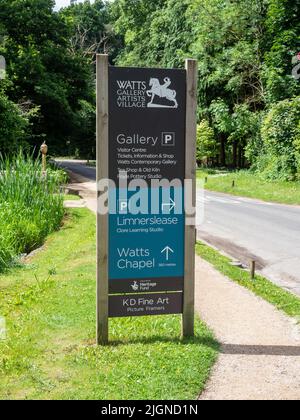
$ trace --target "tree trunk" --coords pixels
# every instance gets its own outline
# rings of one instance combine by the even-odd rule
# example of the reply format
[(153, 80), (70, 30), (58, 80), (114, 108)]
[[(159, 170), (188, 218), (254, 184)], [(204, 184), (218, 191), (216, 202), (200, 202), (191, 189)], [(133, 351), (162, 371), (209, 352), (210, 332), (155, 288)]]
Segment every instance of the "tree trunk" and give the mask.
[(224, 167), (226, 166), (226, 139), (223, 133), (222, 135), (221, 133), (220, 138), (220, 165)]
[(238, 168), (242, 169), (241, 168), (243, 167), (243, 146), (241, 145), (239, 145), (238, 150)]
[(237, 152), (238, 146), (236, 141), (234, 141), (233, 144), (233, 151), (232, 160), (233, 168), (236, 168), (237, 166)]

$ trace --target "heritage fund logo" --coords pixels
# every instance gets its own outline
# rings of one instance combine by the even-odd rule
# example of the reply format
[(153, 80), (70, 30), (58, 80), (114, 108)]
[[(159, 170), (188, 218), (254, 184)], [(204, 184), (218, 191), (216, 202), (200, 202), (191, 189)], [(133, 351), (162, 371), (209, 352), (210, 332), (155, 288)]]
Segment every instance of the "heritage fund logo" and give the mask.
[(151, 291), (157, 287), (157, 282), (156, 282), (149, 280), (140, 280), (140, 282), (134, 281), (131, 285), (131, 287), (134, 293), (135, 292), (142, 291), (147, 292)]
[(138, 281), (134, 281), (134, 282), (131, 286), (132, 290), (134, 291), (138, 291), (139, 290), (139, 286), (137, 282)]
[(170, 78), (166, 77), (161, 84), (159, 78), (150, 78), (149, 83), (142, 81), (127, 81), (117, 80), (117, 104), (119, 108), (178, 108), (178, 103), (176, 99), (177, 91), (171, 88), (172, 82)]

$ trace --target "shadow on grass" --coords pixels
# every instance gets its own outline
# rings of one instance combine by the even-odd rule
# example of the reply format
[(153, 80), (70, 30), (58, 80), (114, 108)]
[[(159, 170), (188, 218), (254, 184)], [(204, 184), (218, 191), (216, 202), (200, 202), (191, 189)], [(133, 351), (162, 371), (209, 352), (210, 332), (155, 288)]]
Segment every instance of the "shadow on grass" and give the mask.
[(211, 337), (199, 337), (197, 336), (189, 338), (171, 337), (164, 337), (160, 335), (154, 335), (150, 337), (140, 337), (124, 339), (113, 340), (109, 341), (109, 346), (116, 347), (122, 345), (137, 345), (135, 344), (146, 345), (160, 343), (168, 343), (175, 344), (183, 346), (188, 345), (194, 345), (208, 347), (216, 351), (218, 351), (220, 347), (219, 343)]
[[(64, 217), (62, 225), (58, 230), (63, 230), (61, 231), (68, 230), (73, 230), (76, 226), (77, 222), (78, 222), (86, 216), (79, 211), (77, 210), (82, 210), (82, 208), (77, 208), (79, 209), (73, 208), (75, 209), (68, 209)], [(73, 222), (72, 225), (69, 225), (68, 222), (71, 221)]]

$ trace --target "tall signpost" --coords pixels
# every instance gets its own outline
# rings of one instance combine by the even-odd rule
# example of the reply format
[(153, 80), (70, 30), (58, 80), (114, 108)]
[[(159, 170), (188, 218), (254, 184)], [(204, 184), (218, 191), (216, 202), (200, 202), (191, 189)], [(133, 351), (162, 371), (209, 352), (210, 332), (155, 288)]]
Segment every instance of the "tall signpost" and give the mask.
[[(185, 70), (134, 68), (124, 68), (108, 66), (108, 55), (97, 55), (97, 169), (98, 201), (97, 224), (97, 343), (105, 345), (108, 341), (108, 317), (174, 314), (183, 314), (182, 336), (194, 335), (194, 286), (195, 206), (196, 188), (195, 184), (197, 64), (195, 60), (187, 60)], [(103, 210), (107, 198), (109, 211)], [(105, 189), (103, 180), (108, 180)]]
[[(100, 181), (108, 177), (109, 158), (108, 151), (108, 95), (108, 55), (97, 55), (96, 94), (97, 98), (96, 121), (96, 149), (97, 157), (96, 155), (97, 166), (96, 171), (97, 193), (97, 198), (99, 202), (99, 193), (98, 186)], [(97, 292), (97, 344), (106, 344), (108, 341), (108, 227), (108, 215), (101, 215), (98, 207), (97, 210)]]
[[(197, 136), (196, 131), (197, 121), (196, 117), (197, 105), (197, 94), (198, 66), (197, 61), (188, 59), (185, 66), (186, 70), (186, 122), (185, 145), (185, 179), (192, 181), (191, 190), (192, 207), (196, 210), (196, 142)], [(185, 228), (185, 271), (184, 294), (183, 318), (182, 323), (182, 333), (183, 337), (194, 336), (194, 310), (195, 280), (195, 247), (196, 239), (195, 212), (189, 215), (190, 219), (190, 223), (186, 223)]]

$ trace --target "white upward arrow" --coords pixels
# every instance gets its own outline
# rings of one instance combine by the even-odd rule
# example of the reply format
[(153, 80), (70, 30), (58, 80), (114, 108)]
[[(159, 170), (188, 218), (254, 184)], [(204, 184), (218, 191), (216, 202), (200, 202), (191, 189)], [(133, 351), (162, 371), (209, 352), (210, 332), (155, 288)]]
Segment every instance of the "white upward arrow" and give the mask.
[(160, 252), (163, 253), (165, 252), (167, 254), (165, 255), (167, 262), (169, 259), (169, 255), (170, 251), (172, 253), (174, 253), (173, 249), (172, 249), (168, 246), (167, 246)]

